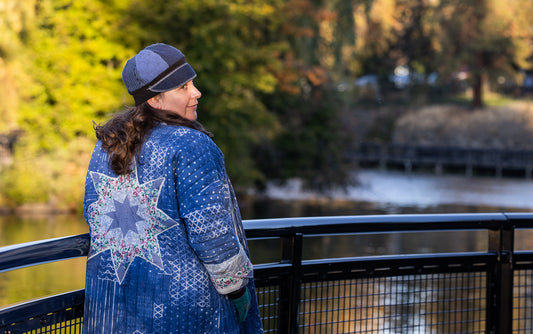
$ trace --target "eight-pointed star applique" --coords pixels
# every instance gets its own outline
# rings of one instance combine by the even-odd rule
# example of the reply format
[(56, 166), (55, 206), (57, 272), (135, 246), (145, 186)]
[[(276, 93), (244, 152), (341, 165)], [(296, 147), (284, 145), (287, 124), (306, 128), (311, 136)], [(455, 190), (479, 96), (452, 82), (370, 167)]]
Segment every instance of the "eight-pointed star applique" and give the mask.
[(91, 246), (89, 259), (102, 252), (109, 250), (115, 272), (121, 284), (130, 265), (137, 256), (163, 270), (163, 266), (158, 238), (159, 234), (178, 223), (156, 207), (164, 178), (159, 178), (140, 185), (138, 180), (136, 170), (131, 173), (114, 178), (97, 172), (91, 172), (90, 174), (98, 196), (97, 200), (88, 207), (88, 222), (91, 228)]
[(139, 205), (131, 205), (130, 203), (129, 196), (126, 196), (123, 203), (114, 199), (113, 198), (115, 210), (105, 214), (112, 219), (109, 229), (110, 230), (117, 228), (121, 229), (122, 235), (126, 236), (129, 230), (134, 233), (138, 233), (138, 229), (136, 223), (144, 221), (143, 217), (139, 216), (137, 212)]

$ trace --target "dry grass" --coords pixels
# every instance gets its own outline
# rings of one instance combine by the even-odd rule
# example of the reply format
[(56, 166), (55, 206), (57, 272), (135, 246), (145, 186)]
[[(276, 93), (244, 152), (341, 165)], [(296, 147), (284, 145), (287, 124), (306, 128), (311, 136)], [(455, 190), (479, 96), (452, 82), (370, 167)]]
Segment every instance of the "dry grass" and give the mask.
[(519, 149), (533, 149), (533, 102), (529, 101), (514, 102), (507, 106), (488, 107), (477, 111), (450, 105), (425, 107), (408, 112), (397, 120), (393, 134), (393, 142), (399, 144), (405, 144), (431, 146), (450, 146), (474, 148)]

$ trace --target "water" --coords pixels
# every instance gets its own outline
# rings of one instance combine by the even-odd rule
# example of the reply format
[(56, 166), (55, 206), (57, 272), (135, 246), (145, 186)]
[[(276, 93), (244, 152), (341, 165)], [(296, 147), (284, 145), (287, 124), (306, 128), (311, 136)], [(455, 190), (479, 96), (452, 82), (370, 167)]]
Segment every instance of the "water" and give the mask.
[[(422, 211), (444, 213), (455, 212), (459, 213), (470, 212), (473, 208), (477, 213), (479, 208), (487, 212), (529, 212), (533, 211), (533, 180), (477, 177), (467, 177), (459, 175), (442, 175), (410, 174), (394, 171), (360, 170), (355, 177), (357, 184), (344, 190), (335, 190), (328, 194), (329, 199), (372, 203), (378, 212), (385, 211), (392, 213), (400, 212), (405, 213), (406, 208), (414, 213)], [(278, 199), (311, 200), (321, 198), (314, 193), (303, 190), (298, 180), (294, 180), (283, 186), (270, 185), (268, 192), (269, 197)]]
[[(267, 192), (268, 198), (241, 197), (241, 210), (244, 219), (307, 216), (390, 214), (423, 213), (508, 212), (533, 212), (533, 181), (523, 179), (469, 178), (455, 175), (447, 176), (420, 175), (368, 170), (358, 172), (358, 184), (342, 191), (333, 191), (326, 196), (303, 190), (298, 181), (293, 181), (284, 186), (270, 185)], [(432, 232), (423, 236), (406, 233), (345, 236), (321, 238), (310, 238), (305, 240), (304, 259), (327, 257), (357, 256), (405, 253), (464, 251), (483, 251), (487, 249), (486, 234), (477, 232), (470, 232), (457, 236), (450, 232)], [(0, 308), (34, 298), (80, 289), (84, 288), (85, 258), (81, 258), (0, 273)], [(82, 216), (28, 216), (22, 217), (0, 216), (0, 246), (89, 232)], [(252, 262), (261, 263), (276, 261), (279, 255), (279, 245), (275, 241), (251, 241)], [(517, 238), (518, 248), (533, 249), (530, 234), (521, 232)]]
[[(71, 260), (63, 261), (0, 273), (0, 308), (22, 301), (44, 296), (52, 295), (83, 288), (85, 271), (85, 257)], [(0, 216), (0, 246), (15, 244), (57, 237), (80, 234), (88, 232), (87, 226), (80, 217), (64, 215), (56, 216), (26, 216), (22, 217), (6, 216)]]

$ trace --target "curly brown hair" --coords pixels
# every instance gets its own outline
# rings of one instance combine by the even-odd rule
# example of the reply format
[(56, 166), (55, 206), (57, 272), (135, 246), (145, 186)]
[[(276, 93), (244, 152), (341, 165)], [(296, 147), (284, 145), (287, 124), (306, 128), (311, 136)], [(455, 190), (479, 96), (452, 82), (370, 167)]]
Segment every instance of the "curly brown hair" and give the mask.
[(174, 113), (164, 110), (155, 109), (145, 102), (135, 107), (128, 108), (113, 117), (103, 125), (94, 124), (94, 128), (98, 139), (102, 141), (102, 147), (110, 154), (110, 168), (118, 175), (128, 174), (132, 172), (131, 166), (134, 158), (138, 156), (142, 146), (146, 138), (150, 132), (157, 124), (161, 123), (184, 126), (200, 131), (212, 137), (212, 134), (205, 129), (199, 122), (188, 120)]

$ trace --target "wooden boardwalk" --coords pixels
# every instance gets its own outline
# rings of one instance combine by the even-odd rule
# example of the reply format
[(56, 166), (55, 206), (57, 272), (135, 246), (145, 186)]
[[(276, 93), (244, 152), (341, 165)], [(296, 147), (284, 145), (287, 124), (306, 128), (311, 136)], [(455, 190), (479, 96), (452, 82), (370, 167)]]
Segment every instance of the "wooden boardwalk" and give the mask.
[(415, 170), (431, 170), (438, 174), (449, 172), (464, 172), (468, 177), (476, 174), (491, 175), (499, 177), (506, 176), (521, 176), (529, 179), (533, 177), (533, 151), (464, 148), (454, 147), (433, 147), (368, 143), (364, 143), (350, 156), (349, 160), (362, 167), (378, 167), (383, 169), (392, 168), (400, 168), (408, 172)]

